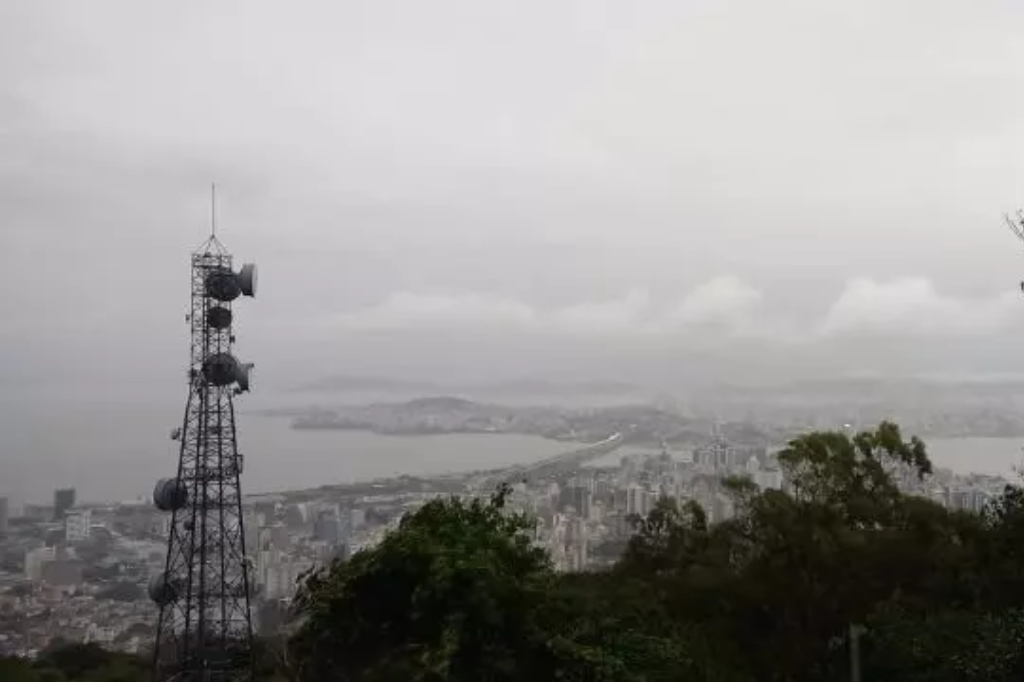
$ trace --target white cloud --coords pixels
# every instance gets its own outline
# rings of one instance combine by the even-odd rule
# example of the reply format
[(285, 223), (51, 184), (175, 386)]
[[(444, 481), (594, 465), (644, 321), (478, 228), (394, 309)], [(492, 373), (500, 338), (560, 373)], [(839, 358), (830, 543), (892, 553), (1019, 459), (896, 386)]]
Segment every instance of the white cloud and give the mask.
[(535, 323), (535, 311), (529, 306), (516, 300), (493, 295), (472, 293), (448, 295), (400, 292), (391, 295), (379, 305), (339, 316), (336, 320), (341, 327), (354, 331), (369, 331), (438, 328), (494, 327), (527, 329)]
[(351, 332), (439, 329), (470, 331), (495, 331), (548, 334), (572, 337), (698, 336), (703, 339), (756, 338), (779, 342), (811, 342), (845, 338), (904, 338), (908, 337), (961, 338), (991, 334), (1007, 328), (1018, 315), (1024, 316), (1024, 305), (1014, 291), (980, 299), (942, 295), (927, 278), (909, 277), (883, 282), (861, 277), (850, 281), (820, 318), (800, 321), (780, 315), (785, 309), (765, 307), (763, 292), (731, 274), (714, 278), (692, 289), (674, 305), (654, 299), (646, 289), (634, 289), (619, 297), (587, 301), (547, 309), (516, 298), (490, 293), (393, 293), (379, 304), (334, 317), (334, 324)]
[(1014, 291), (986, 298), (962, 298), (944, 295), (938, 292), (930, 280), (917, 277), (907, 277), (885, 282), (879, 282), (865, 278), (852, 280), (832, 305), (818, 327), (819, 334), (826, 337), (849, 335), (898, 337), (927, 335), (939, 337), (961, 337), (991, 334), (1008, 326), (1016, 316), (1024, 314), (1019, 298)]
[(684, 325), (703, 324), (722, 324), (734, 327), (741, 325), (750, 320), (750, 316), (761, 303), (762, 293), (734, 276), (723, 276), (714, 279), (698, 287), (685, 297), (676, 309), (669, 314), (669, 321)]
[(635, 333), (644, 329), (644, 318), (650, 312), (651, 304), (649, 293), (644, 290), (633, 290), (622, 297), (605, 301), (586, 302), (555, 310), (547, 315), (552, 329), (572, 333)]
[(555, 308), (543, 309), (517, 299), (486, 293), (426, 294), (403, 292), (392, 294), (378, 305), (338, 316), (335, 320), (341, 327), (353, 331), (392, 330), (435, 328), (486, 329), (510, 329), (572, 335), (613, 335), (670, 334), (710, 325), (731, 330), (749, 322), (750, 314), (761, 299), (761, 293), (733, 277), (722, 277), (703, 284), (684, 297), (677, 307), (658, 306), (646, 289), (634, 289), (619, 297), (602, 300), (585, 301)]

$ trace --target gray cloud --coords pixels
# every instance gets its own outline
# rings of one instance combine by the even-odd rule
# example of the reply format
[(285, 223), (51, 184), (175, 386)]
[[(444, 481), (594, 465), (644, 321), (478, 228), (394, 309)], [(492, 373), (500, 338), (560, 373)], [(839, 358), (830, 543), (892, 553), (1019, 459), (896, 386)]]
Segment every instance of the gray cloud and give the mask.
[[(897, 358), (962, 369), (1018, 360), (983, 344), (1012, 345), (1020, 251), (998, 222), (1020, 199), (1024, 50), (1014, 31), (1024, 10), (1013, 3), (869, 2), (611, 2), (312, 2), (288, 11), (270, 2), (178, 3), (155, 9), (124, 1), (9, 3), (0, 8), (0, 254), (1, 376), (151, 375), (177, 380), (183, 358), (187, 252), (206, 235), (209, 182), (221, 184), (222, 236), (241, 258), (259, 260), (265, 276), (261, 297), (240, 312), (240, 340), (270, 377), (355, 365), (407, 372), (508, 371), (629, 372), (641, 363), (688, 363), (704, 351), (722, 354), (721, 372), (748, 375), (745, 342), (779, 347), (756, 355), (776, 372), (900, 367)], [(926, 358), (914, 350), (923, 337), (934, 341)]]
[(698, 333), (703, 341), (736, 337), (805, 344), (841, 339), (869, 337), (895, 340), (925, 338), (941, 339), (991, 335), (1013, 328), (1020, 312), (1020, 296), (1011, 291), (973, 298), (942, 295), (928, 279), (908, 277), (881, 282), (865, 278), (851, 280), (816, 319), (792, 319), (781, 301), (766, 301), (763, 292), (735, 276), (720, 276), (702, 284), (673, 302), (657, 302), (647, 290), (635, 289), (615, 298), (579, 302), (561, 307), (540, 307), (512, 297), (491, 293), (433, 293), (397, 292), (377, 304), (335, 316), (329, 324), (340, 333), (441, 330), (546, 334), (575, 337), (599, 334), (621, 337), (656, 336), (684, 339)]
[(820, 327), (823, 335), (862, 334), (897, 338), (907, 335), (936, 338), (955, 336), (979, 337), (1002, 332), (1015, 326), (1015, 320), (1021, 317), (1021, 296), (1013, 291), (984, 298), (961, 298), (940, 294), (928, 279), (908, 277), (882, 283), (860, 278), (850, 282), (828, 312)]

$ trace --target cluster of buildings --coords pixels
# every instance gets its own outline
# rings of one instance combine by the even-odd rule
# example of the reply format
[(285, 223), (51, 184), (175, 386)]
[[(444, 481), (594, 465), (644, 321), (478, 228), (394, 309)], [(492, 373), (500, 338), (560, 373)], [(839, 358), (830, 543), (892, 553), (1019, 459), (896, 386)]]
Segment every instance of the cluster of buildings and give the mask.
[(135, 653), (144, 649), (152, 635), (153, 608), (142, 599), (145, 578), (163, 562), (163, 551), (159, 536), (160, 524), (141, 504), (79, 507), (74, 488), (55, 490), (52, 505), (27, 505), (17, 517), (12, 515), (6, 498), (0, 500), (0, 655), (33, 655), (57, 641), (98, 643), (106, 647)]
[(953, 511), (966, 511), (981, 513), (1002, 493), (1009, 482), (1004, 477), (980, 474), (958, 475), (947, 469), (938, 469), (932, 475), (922, 479), (910, 467), (902, 467), (890, 473), (904, 493), (925, 497)]
[(259, 596), (267, 600), (290, 599), (300, 577), (312, 568), (346, 556), (350, 545), (365, 528), (365, 511), (357, 508), (343, 508), (337, 503), (301, 502), (289, 505), (283, 498), (263, 500), (252, 505), (245, 518), (247, 552), (254, 566), (253, 583)]
[(630, 449), (622, 453), (618, 465), (610, 467), (583, 467), (568, 476), (525, 480), (515, 483), (513, 505), (537, 519), (536, 543), (547, 550), (557, 570), (578, 571), (593, 569), (615, 562), (633, 530), (635, 518), (648, 515), (660, 498), (671, 498), (680, 502), (693, 501), (700, 505), (712, 522), (730, 518), (735, 511), (732, 499), (721, 483), (726, 476), (746, 474), (764, 488), (780, 488), (784, 482), (776, 461), (766, 448), (734, 446), (717, 437), (709, 445), (682, 453), (673, 453), (663, 444), (660, 449)]
[[(163, 569), (169, 519), (145, 499), (108, 505), (79, 505), (73, 488), (55, 491), (52, 505), (27, 507), (14, 517), (5, 499), (0, 498), (0, 654), (32, 655), (59, 639), (100, 643), (110, 648), (136, 653), (147, 646), (152, 636), (156, 610), (143, 589), (150, 576)], [(733, 499), (722, 483), (725, 476), (745, 475), (763, 489), (782, 489), (786, 484), (775, 453), (769, 448), (738, 446), (717, 435), (709, 444), (682, 452), (662, 446), (619, 446), (613, 465), (545, 468), (543, 474), (516, 479), (510, 504), (536, 519), (534, 542), (548, 552), (555, 567), (562, 571), (593, 570), (615, 562), (633, 531), (635, 518), (647, 515), (661, 497), (697, 503), (713, 523), (735, 515)], [(506, 471), (417, 479), (407, 477), (388, 481), (246, 498), (244, 517), (247, 554), (250, 562), (257, 628), (271, 632), (280, 625), (304, 573), (377, 543), (408, 512), (437, 497), (486, 495), (511, 475)], [(925, 496), (953, 509), (982, 510), (1007, 482), (999, 477), (959, 476), (941, 470), (923, 481), (905, 471), (894, 472), (904, 491)]]
[[(734, 497), (723, 485), (724, 478), (740, 476), (750, 479), (761, 489), (786, 489), (786, 481), (774, 450), (766, 448), (733, 446), (718, 437), (709, 444), (675, 456), (663, 447), (660, 451), (638, 450), (624, 454), (616, 467), (582, 469), (573, 475), (559, 480), (521, 481), (515, 485), (517, 507), (537, 518), (537, 543), (548, 551), (557, 570), (578, 571), (598, 568), (616, 562), (633, 531), (633, 519), (647, 515), (660, 498), (674, 499), (679, 503), (694, 502), (700, 506), (711, 523), (726, 520), (735, 515)], [(1008, 482), (1002, 477), (973, 474), (964, 476), (942, 469), (923, 479), (907, 467), (893, 473), (904, 493), (926, 497), (951, 510), (983, 511), (1004, 489)]]

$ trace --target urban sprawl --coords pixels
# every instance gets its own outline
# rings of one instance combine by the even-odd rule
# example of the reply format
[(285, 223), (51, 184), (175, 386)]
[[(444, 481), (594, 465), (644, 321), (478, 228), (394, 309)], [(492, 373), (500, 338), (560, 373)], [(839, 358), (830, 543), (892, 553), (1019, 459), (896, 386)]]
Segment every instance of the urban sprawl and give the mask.
[[(406, 513), (439, 496), (487, 496), (504, 482), (513, 486), (510, 508), (535, 518), (534, 543), (547, 550), (556, 569), (567, 571), (593, 570), (609, 564), (620, 555), (630, 535), (634, 517), (646, 515), (660, 497), (698, 502), (713, 522), (731, 517), (735, 502), (722, 482), (727, 476), (746, 476), (763, 489), (782, 488), (787, 484), (776, 455), (787, 440), (780, 434), (732, 423), (680, 438), (659, 436), (665, 427), (644, 422), (644, 415), (663, 414), (652, 410), (601, 422), (596, 415), (547, 436), (566, 440), (566, 455), (514, 468), (430, 477), (404, 477), (357, 484), (327, 486), (311, 490), (247, 496), (244, 502), (245, 543), (253, 584), (256, 628), (270, 634), (282, 626), (299, 577), (310, 569), (377, 543)], [(0, 655), (32, 656), (59, 641), (90, 642), (125, 652), (143, 652), (152, 640), (156, 608), (147, 596), (147, 582), (164, 568), (170, 517), (145, 500), (106, 504), (81, 504), (73, 488), (55, 490), (51, 505), (27, 505), (15, 515), (3, 497), (0, 505)], [(903, 490), (930, 498), (950, 508), (980, 511), (1008, 483), (1003, 478), (938, 471), (922, 480), (912, 475), (897, 476)], [(297, 418), (298, 428), (347, 428), (353, 425), (322, 413)], [(506, 430), (507, 422), (487, 422), (480, 430)]]

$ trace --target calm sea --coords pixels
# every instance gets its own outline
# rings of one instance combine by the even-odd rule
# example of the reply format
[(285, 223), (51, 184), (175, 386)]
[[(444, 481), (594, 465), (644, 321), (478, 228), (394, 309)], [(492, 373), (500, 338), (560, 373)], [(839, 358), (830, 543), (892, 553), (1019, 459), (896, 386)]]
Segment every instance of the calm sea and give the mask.
[[(70, 399), (66, 393), (0, 400), (0, 496), (9, 497), (13, 506), (51, 500), (54, 487), (74, 486), (80, 500), (106, 501), (148, 496), (157, 478), (173, 475), (177, 462), (177, 444), (168, 437), (172, 428), (180, 424), (182, 404), (176, 400), (158, 404), (141, 400), (131, 407), (115, 406), (103, 400)], [(532, 436), (467, 434), (418, 437), (382, 436), (364, 432), (290, 429), (290, 419), (239, 413), (240, 450), (246, 455), (243, 485), (245, 492), (264, 492), (302, 488), (406, 474), (430, 474), (491, 468), (538, 460), (563, 452), (572, 446)]]
[[(0, 395), (0, 496), (8, 496), (15, 508), (26, 502), (49, 502), (55, 487), (74, 486), (83, 500), (113, 500), (148, 496), (156, 479), (174, 474), (178, 445), (169, 439), (169, 432), (179, 422), (183, 400), (172, 391), (156, 402), (144, 391), (111, 391), (98, 395), (91, 392), (77, 393), (64, 390)], [(241, 406), (240, 446), (247, 459), (243, 484), (247, 493), (284, 490), (407, 474), (430, 474), (488, 468), (538, 460), (566, 450), (565, 444), (528, 436), (506, 435), (462, 435), (415, 437), (380, 436), (368, 433), (343, 431), (292, 430), (288, 420), (246, 414)], [(1024, 439), (929, 439), (929, 452), (935, 464), (963, 472), (1009, 474), (1024, 461)], [(126, 393), (134, 400), (126, 407)]]
[(1024, 462), (1024, 438), (956, 438), (952, 439), (926, 439), (927, 452), (933, 463), (937, 466), (948, 468), (959, 473), (980, 473), (1002, 475), (1016, 479), (1015, 469), (1020, 468)]

